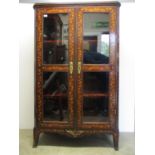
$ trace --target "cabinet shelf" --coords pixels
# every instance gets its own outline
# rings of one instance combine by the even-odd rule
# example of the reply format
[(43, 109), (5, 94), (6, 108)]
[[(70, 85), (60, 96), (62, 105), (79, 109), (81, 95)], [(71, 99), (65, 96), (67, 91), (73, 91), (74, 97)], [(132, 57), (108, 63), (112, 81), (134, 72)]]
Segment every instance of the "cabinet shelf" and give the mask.
[(108, 93), (94, 92), (84, 92), (83, 95), (85, 97), (108, 97), (110, 95)]
[(69, 41), (66, 39), (62, 39), (64, 40), (45, 40), (42, 42), (47, 43), (62, 43), (62, 41)]
[(49, 98), (58, 97), (67, 97), (67, 93), (59, 93), (55, 94), (46, 94), (42, 96)]

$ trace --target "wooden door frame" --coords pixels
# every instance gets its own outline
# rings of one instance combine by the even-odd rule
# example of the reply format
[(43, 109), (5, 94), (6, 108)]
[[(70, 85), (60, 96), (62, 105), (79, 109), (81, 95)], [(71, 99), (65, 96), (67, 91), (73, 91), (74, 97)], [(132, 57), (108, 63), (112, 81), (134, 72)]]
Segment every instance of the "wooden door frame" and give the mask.
[[(35, 25), (36, 33), (35, 38), (36, 36), (36, 52), (35, 77), (36, 81), (35, 82), (35, 128), (49, 128), (60, 129), (73, 128), (74, 126), (74, 78), (73, 74), (69, 74), (69, 62), (74, 60), (74, 22), (74, 17), (75, 13), (73, 8), (65, 7), (66, 8), (56, 7), (50, 7), (46, 8), (36, 8), (35, 15), (35, 21), (36, 19)], [(69, 59), (68, 64), (60, 65), (49, 65), (43, 64), (43, 57), (42, 53), (43, 49), (43, 19), (42, 19), (44, 14), (55, 14), (57, 13), (68, 13), (69, 15), (69, 46)], [(69, 122), (49, 121), (45, 121), (43, 118), (43, 94), (42, 90), (43, 82), (43, 72), (45, 72), (46, 71), (59, 71), (68, 72), (68, 104)]]
[[(83, 6), (85, 7), (81, 7), (77, 10), (78, 14), (77, 18), (78, 31), (77, 29), (78, 43), (77, 60), (78, 62), (82, 62), (83, 54), (83, 13), (109, 13), (110, 15), (110, 59), (109, 64), (99, 65), (92, 65), (86, 64), (81, 66), (81, 73), (77, 75), (78, 82), (77, 93), (77, 106), (78, 108), (77, 113), (78, 121), (77, 119), (77, 124), (79, 129), (99, 129), (110, 130), (115, 129), (117, 122), (117, 116), (116, 118), (117, 112), (117, 87), (116, 89), (117, 83), (117, 79), (116, 75), (117, 63), (116, 57), (117, 49), (117, 27), (116, 23), (117, 13), (117, 7), (115, 6), (98, 6), (94, 7), (90, 6)], [(97, 68), (100, 71), (108, 71), (109, 73), (109, 117), (110, 121), (101, 123), (102, 122), (94, 123), (83, 123), (82, 119), (83, 113), (83, 99), (82, 92), (83, 82), (82, 71), (96, 71)]]

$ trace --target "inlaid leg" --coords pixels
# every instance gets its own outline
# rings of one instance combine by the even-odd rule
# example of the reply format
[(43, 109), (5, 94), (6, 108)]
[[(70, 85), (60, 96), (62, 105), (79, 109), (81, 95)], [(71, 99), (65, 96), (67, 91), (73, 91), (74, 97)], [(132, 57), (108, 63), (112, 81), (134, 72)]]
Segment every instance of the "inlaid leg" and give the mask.
[(37, 147), (40, 133), (38, 129), (34, 128), (33, 131), (33, 148)]
[(119, 136), (118, 132), (114, 132), (113, 134), (113, 138), (114, 148), (117, 152), (119, 148), (118, 144), (119, 146)]

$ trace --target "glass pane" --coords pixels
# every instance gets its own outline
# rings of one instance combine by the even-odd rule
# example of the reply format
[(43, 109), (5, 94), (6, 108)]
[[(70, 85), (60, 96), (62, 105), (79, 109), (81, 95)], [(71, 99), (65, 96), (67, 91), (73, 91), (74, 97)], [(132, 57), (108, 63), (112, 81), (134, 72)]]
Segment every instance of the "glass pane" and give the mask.
[(108, 93), (109, 81), (109, 73), (107, 72), (84, 72), (83, 75), (83, 87), (84, 93)]
[(46, 64), (66, 64), (68, 61), (68, 14), (44, 14), (43, 17), (43, 63)]
[(44, 72), (43, 75), (43, 92), (44, 116), (44, 120), (55, 121), (67, 121), (68, 119), (68, 82), (68, 77), (66, 72)]
[(86, 64), (108, 64), (109, 62), (109, 14), (103, 13), (85, 13), (84, 16), (84, 20), (83, 30), (84, 28), (83, 35), (83, 63)]
[(103, 122), (108, 120), (108, 97), (96, 97), (92, 98), (84, 97), (83, 104), (83, 122)]

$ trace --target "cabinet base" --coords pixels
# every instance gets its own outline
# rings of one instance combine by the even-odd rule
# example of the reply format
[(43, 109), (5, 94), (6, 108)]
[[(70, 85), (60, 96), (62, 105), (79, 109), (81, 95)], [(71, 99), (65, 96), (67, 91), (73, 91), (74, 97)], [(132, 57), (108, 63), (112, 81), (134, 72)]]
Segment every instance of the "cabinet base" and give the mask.
[(38, 144), (39, 138), (41, 132), (46, 133), (56, 133), (64, 135), (75, 138), (78, 137), (83, 137), (81, 136), (96, 134), (101, 133), (108, 134), (112, 134), (113, 138), (113, 142), (114, 148), (117, 152), (119, 149), (119, 133), (117, 132), (112, 132), (100, 130), (70, 130), (72, 129), (68, 130), (53, 130), (55, 129), (51, 130), (40, 130), (36, 128), (34, 128), (33, 133), (33, 148), (36, 148)]

